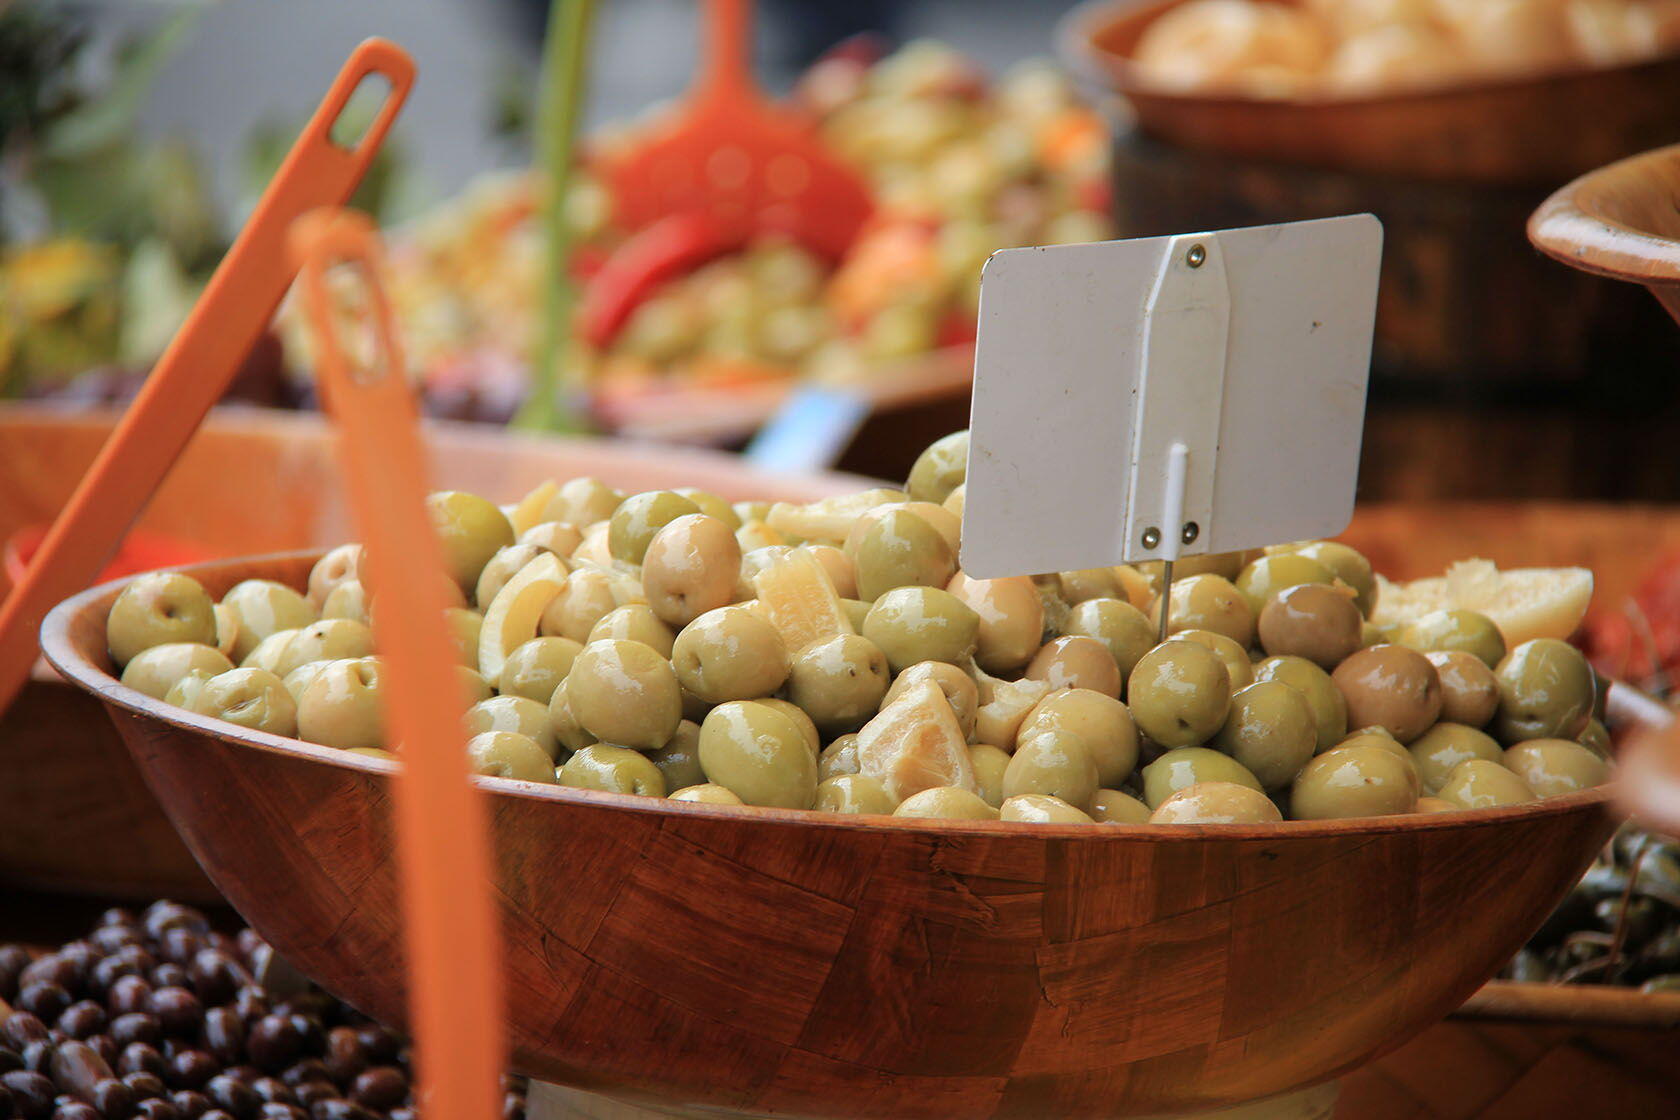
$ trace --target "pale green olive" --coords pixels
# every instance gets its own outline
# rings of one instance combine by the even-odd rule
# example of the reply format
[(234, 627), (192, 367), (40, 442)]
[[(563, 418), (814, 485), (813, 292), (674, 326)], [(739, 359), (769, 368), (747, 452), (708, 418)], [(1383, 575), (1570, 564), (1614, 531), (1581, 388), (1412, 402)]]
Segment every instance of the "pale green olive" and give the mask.
[(1147, 822), (1151, 814), (1148, 806), (1136, 798), (1122, 791), (1110, 789), (1099, 789), (1093, 800), (1090, 812), (1093, 819), (1099, 823), (1140, 824)]
[(490, 684), (476, 669), (463, 665), (456, 665), (454, 669), (461, 686), (466, 706), (488, 699), (496, 693)]
[(373, 633), (365, 624), (347, 619), (324, 619), (309, 624), (293, 632), (272, 671), (283, 677), (299, 667), (312, 662), (359, 658), (372, 655), (374, 651)]
[(1495, 740), (1481, 731), (1466, 725), (1442, 721), (1412, 742), (1408, 748), (1418, 773), (1424, 793), (1436, 796), (1459, 764), (1470, 759), (1480, 759), (1497, 763), (1502, 761), (1503, 751)]
[(1018, 794), (1003, 801), (1000, 810), (999, 819), (1005, 821), (1046, 824), (1095, 824), (1095, 820), (1087, 813), (1073, 806), (1056, 796), (1043, 794)]
[(677, 487), (673, 492), (695, 503), (703, 514), (723, 522), (732, 532), (740, 528), (742, 519), (733, 506), (722, 497), (712, 492), (690, 487)]
[(861, 633), (869, 611), (873, 607), (872, 603), (850, 598), (842, 598), (840, 604), (853, 630)]
[(198, 695), (213, 676), (217, 675), (204, 670), (190, 670), (173, 683), (163, 699), (166, 704), (190, 711), (195, 710)]
[(1502, 763), (1522, 780), (1537, 796), (1544, 798), (1556, 796), (1602, 785), (1609, 777), (1609, 768), (1606, 762), (1580, 743), (1569, 740), (1542, 739), (1519, 742), (1504, 752)]
[(907, 586), (893, 589), (877, 598), (865, 619), (862, 633), (883, 651), (893, 672), (899, 672), (921, 661), (942, 661), (963, 666), (971, 656), (978, 642), (979, 616), (960, 600), (940, 588), (928, 586)]
[(241, 667), (258, 668), (281, 675), (285, 672), (289, 672), (287, 652), (301, 631), (294, 629), (288, 629), (271, 634), (262, 639), (241, 662)]
[(591, 631), (602, 618), (620, 605), (615, 584), (609, 572), (594, 568), (579, 567), (567, 577), (560, 592), (544, 611), (539, 624), (539, 632), (546, 636), (558, 636), (585, 643)]
[(1211, 744), (1249, 769), (1267, 791), (1286, 788), (1315, 753), (1318, 729), (1305, 696), (1281, 681), (1264, 681), (1243, 688), (1232, 695), (1228, 717)]
[(843, 774), (823, 780), (816, 788), (814, 808), (820, 811), (845, 814), (891, 815), (898, 804), (878, 779), (860, 774)]
[(706, 783), (706, 779), (699, 760), (699, 724), (686, 719), (680, 723), (676, 732), (664, 746), (647, 755), (663, 776), (666, 790), (677, 790)]
[(130, 659), (121, 676), (121, 683), (155, 699), (163, 699), (175, 683), (190, 672), (200, 672), (212, 676), (227, 672), (235, 668), (231, 661), (217, 649), (201, 643), (191, 642), (173, 642), (145, 648)]
[(568, 686), (569, 677), (560, 683), (551, 696), (548, 707), (549, 718), (560, 746), (569, 751), (578, 751), (599, 741), (579, 723), (572, 707)]
[(1023, 675), (1028, 679), (1044, 681), (1053, 689), (1068, 688), (1090, 689), (1118, 699), (1122, 690), (1123, 683), (1118, 666), (1106, 645), (1097, 639), (1080, 636), (1065, 636), (1056, 638), (1042, 646), (1029, 663)]
[(596, 744), (574, 753), (559, 770), (558, 779), (562, 786), (649, 797), (664, 797), (666, 792), (663, 775), (653, 761), (639, 751), (605, 744)]
[(875, 600), (896, 588), (922, 586), (944, 589), (956, 572), (956, 557), (945, 537), (923, 517), (903, 508), (893, 508), (874, 514), (850, 552), (855, 568), (859, 598)]
[(563, 637), (543, 636), (524, 641), (507, 656), (497, 682), (497, 688), (503, 694), (520, 696), (546, 704), (552, 699), (555, 690), (568, 674), (582, 648), (581, 643)]
[(318, 661), (301, 665), (286, 674), (282, 680), (295, 702), (300, 702), (304, 689), (331, 661)]
[(464, 721), (467, 734), (473, 736), (492, 731), (514, 732), (529, 738), (542, 747), (552, 763), (559, 756), (559, 748), (546, 706), (533, 700), (515, 696), (497, 696), (473, 705), (465, 714)]
[(985, 744), (974, 744), (969, 747), (971, 764), (979, 794), (986, 803), (996, 808), (1002, 806), (1004, 777), (1011, 757), (1009, 753), (998, 747)]
[(848, 733), (835, 739), (823, 749), (819, 757), (819, 781), (844, 774), (855, 774), (860, 772), (860, 764), (858, 758), (858, 736), (854, 733)]
[(1097, 764), (1099, 787), (1118, 787), (1135, 769), (1138, 756), (1138, 732), (1130, 713), (1124, 704), (1108, 695), (1088, 689), (1065, 689), (1052, 692), (1037, 704), (1023, 721), (1018, 731), (1018, 739), (1023, 741), (1042, 731), (1058, 730), (1072, 733), (1082, 740)]
[(889, 671), (886, 656), (872, 641), (859, 635), (846, 634), (810, 643), (793, 659), (787, 682), (787, 697), (810, 717), (820, 732), (830, 735), (856, 730), (878, 711), (889, 684)]
[(1227, 635), (1208, 630), (1190, 629), (1172, 635), (1172, 640), (1192, 641), (1205, 646), (1213, 651), (1226, 666), (1233, 692), (1254, 683), (1254, 667), (1247, 650)]
[(1263, 792), (1259, 780), (1236, 760), (1217, 751), (1201, 747), (1171, 749), (1142, 769), (1144, 802), (1154, 811), (1172, 794), (1201, 782), (1227, 782), (1246, 786), (1257, 792)]
[(611, 516), (608, 537), (608, 547), (613, 559), (627, 564), (640, 565), (654, 536), (661, 528), (680, 517), (701, 513), (700, 508), (693, 502), (669, 490), (658, 490), (635, 494), (623, 500)]
[(588, 643), (578, 655), (565, 683), (571, 709), (579, 724), (597, 740), (638, 749), (654, 750), (672, 738), (683, 715), (679, 680), (670, 663), (654, 649), (642, 643), (625, 640), (605, 640)]
[(927, 819), (998, 820), (999, 812), (970, 790), (946, 786), (922, 790), (905, 799), (893, 811), (892, 816)]
[(701, 728), (699, 746), (700, 761), (708, 781), (730, 789), (747, 804), (808, 810), (814, 802), (817, 779), (817, 758), (804, 729), (783, 710), (761, 701), (728, 701), (709, 711)]
[(448, 632), (459, 664), (470, 668), (479, 665), (478, 651), (484, 616), (467, 608), (453, 607), (446, 609), (444, 615), (446, 628)]
[(1499, 705), (1499, 685), (1493, 671), (1475, 654), (1462, 651), (1430, 651), (1424, 656), (1435, 666), (1441, 687), (1442, 699), (1441, 720), (1483, 728), (1490, 722)]
[(351, 579), (343, 582), (334, 587), (321, 606), (321, 619), (346, 619), (368, 624), (370, 619), (368, 598), (364, 586), (359, 580)]
[(381, 747), (385, 744), (385, 725), (381, 692), (381, 668), (376, 658), (367, 657), (330, 662), (304, 687), (297, 704), (298, 736), (308, 741), (338, 748)]
[(1295, 779), (1290, 798), (1291, 814), (1295, 819), (1318, 820), (1378, 816), (1413, 812), (1418, 798), (1417, 774), (1407, 762), (1384, 748), (1369, 745), (1338, 748), (1312, 758)]
[(576, 526), (557, 521), (544, 521), (531, 526), (518, 535), (517, 544), (533, 545), (542, 550), (552, 553), (565, 563), (583, 543), (583, 532)]
[(1292, 551), (1320, 563), (1339, 580), (1355, 591), (1355, 604), (1367, 618), (1374, 608), (1376, 600), (1376, 582), (1371, 563), (1361, 553), (1338, 541), (1309, 541), (1294, 547)]
[(272, 672), (256, 668), (236, 668), (211, 677), (191, 697), (190, 710), (250, 729), (289, 737), (297, 731), (297, 705), (281, 679)]
[(230, 657), (241, 664), (264, 638), (281, 631), (303, 627), (316, 620), (317, 611), (306, 597), (286, 585), (271, 580), (251, 579), (235, 585), (222, 599), (222, 605), (232, 611), (238, 626), (237, 636)]
[(732, 503), (731, 507), (742, 524), (754, 521), (765, 522), (774, 503), (763, 500), (744, 500)]
[(1096, 759), (1083, 739), (1071, 732), (1051, 728), (1021, 739), (1005, 771), (1003, 785), (1005, 799), (1021, 794), (1037, 793), (1055, 796), (1082, 811), (1090, 805), (1100, 784)]
[(1521, 777), (1501, 764), (1481, 759), (1471, 759), (1458, 764), (1439, 791), (1439, 797), (1461, 809), (1482, 809), (1528, 803), (1536, 800), (1535, 794)]
[(1276, 805), (1266, 795), (1243, 784), (1219, 781), (1205, 781), (1177, 790), (1163, 801), (1148, 818), (1150, 824), (1237, 824), (1281, 822), (1282, 816)]
[(742, 555), (732, 527), (718, 518), (702, 514), (679, 516), (657, 530), (648, 544), (642, 563), (642, 581), (652, 612), (671, 626), (681, 627), (710, 610), (724, 607), (733, 601), (737, 582), (742, 573)]
[(775, 692), (787, 678), (790, 668), (789, 656), (779, 632), (769, 621), (746, 607), (730, 606), (707, 612), (684, 627), (675, 640), (671, 660), (682, 687), (705, 703), (716, 704), (731, 700), (757, 699)]
[(704, 783), (680, 789), (669, 795), (669, 800), (722, 805), (743, 805), (741, 799), (728, 789), (714, 784)]
[(1206, 646), (1190, 641), (1173, 640), (1160, 644), (1139, 660), (1128, 682), (1129, 709), (1139, 728), (1156, 743), (1169, 748), (1194, 746), (1210, 739), (1225, 722), (1231, 694), (1230, 675), (1223, 660)]
[(1257, 618), (1268, 602), (1284, 589), (1304, 583), (1333, 584), (1336, 578), (1327, 566), (1298, 552), (1265, 554), (1248, 564), (1237, 578), (1235, 586), (1247, 599), (1253, 615)]
[(476, 582), (473, 599), (480, 611), (487, 610), (506, 583), (525, 566), (548, 551), (532, 543), (515, 543), (498, 550), (482, 570)]
[(1613, 751), (1613, 744), (1611, 736), (1604, 724), (1597, 718), (1589, 719), (1586, 726), (1578, 737), (1577, 741), (1601, 759), (1609, 760)]
[(1495, 670), (1500, 692), (1500, 703), (1492, 724), (1494, 734), (1505, 744), (1540, 738), (1570, 738), (1579, 735), (1591, 716), (1596, 697), (1596, 676), (1582, 653), (1576, 647), (1557, 639), (1534, 639), (1517, 646)]
[(1317, 751), (1321, 753), (1332, 748), (1347, 734), (1349, 723), (1346, 702), (1329, 673), (1306, 659), (1294, 656), (1266, 658), (1254, 666), (1255, 681), (1277, 680), (1294, 688), (1306, 698), (1313, 713), (1318, 732)]
[(676, 634), (659, 617), (648, 604), (632, 603), (617, 607), (602, 616), (589, 633), (585, 644), (608, 640), (624, 640), (638, 642), (651, 648), (667, 659), (671, 656)]
[(1044, 614), (1043, 603), (1032, 580), (1026, 576), (975, 581), (959, 571), (952, 578), (946, 589), (974, 611), (979, 620), (975, 660), (980, 667), (990, 673), (1009, 673), (1026, 665), (1039, 648), (1043, 636)]
[(500, 549), (514, 543), (513, 529), (506, 516), (495, 504), (477, 495), (459, 491), (439, 491), (429, 495), (426, 500), (427, 511), (442, 544), (446, 571), (462, 591), (474, 590), (483, 570)]
[(1089, 637), (1102, 642), (1108, 649), (1123, 677), (1128, 678), (1139, 659), (1155, 645), (1158, 631), (1143, 612), (1121, 597), (1104, 597), (1085, 600), (1072, 608), (1061, 628), (1062, 635)]
[(1468, 609), (1442, 609), (1425, 614), (1402, 629), (1399, 640), (1403, 644), (1421, 651), (1462, 651), (1475, 656), (1490, 668), (1495, 667), (1502, 661), (1507, 651), (1503, 635), (1498, 626), (1487, 616)]
[(945, 501), (952, 491), (965, 483), (969, 445), (969, 432), (964, 430), (943, 437), (931, 444), (919, 455), (911, 470), (905, 487), (911, 500), (938, 503)]
[(361, 546), (356, 544), (344, 544), (328, 551), (312, 566), (307, 585), (307, 598), (316, 609), (324, 611), (324, 605), (336, 588), (347, 582), (356, 580)]
[(1108, 568), (1063, 571), (1056, 573), (1056, 584), (1062, 599), (1071, 606), (1094, 599), (1116, 597), (1122, 592), (1113, 570)]
[[(1187, 630), (1204, 630), (1225, 635), (1245, 649), (1255, 643), (1256, 613), (1246, 598), (1229, 580), (1214, 574), (1202, 574), (1174, 581), (1170, 595), (1169, 634)], [(1160, 605), (1157, 599), (1151, 618), (1152, 624), (1158, 626)]]
[(908, 688), (923, 681), (931, 681), (937, 685), (951, 706), (965, 737), (971, 737), (975, 730), (979, 705), (978, 687), (973, 678), (954, 664), (941, 661), (925, 661), (910, 666), (898, 674), (882, 698), (879, 707), (884, 708), (895, 700)]
[(472, 735), (467, 744), (468, 765), (475, 774), (554, 785), (556, 779), (554, 764), (550, 754), (528, 736), (511, 731), (491, 730)]
[(562, 484), (543, 512), (543, 518), (583, 528), (609, 519), (623, 499), (621, 493), (600, 480), (590, 477), (578, 477)]

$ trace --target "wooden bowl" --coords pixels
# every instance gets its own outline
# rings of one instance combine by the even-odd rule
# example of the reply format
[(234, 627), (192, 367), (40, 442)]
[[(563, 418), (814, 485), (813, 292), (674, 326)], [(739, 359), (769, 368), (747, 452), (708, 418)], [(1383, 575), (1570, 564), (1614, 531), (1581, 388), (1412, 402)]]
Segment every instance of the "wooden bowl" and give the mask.
[[(513, 1067), (538, 1078), (624, 1098), (760, 1113), (846, 1117), (1109, 1117), (1205, 1109), (1268, 1096), (1334, 1077), (1395, 1046), (1450, 1011), (1502, 965), (1581, 874), (1614, 825), (1604, 789), (1491, 812), (1265, 826), (1093, 827), (850, 818), (792, 811), (706, 806), (485, 779), (499, 864)], [(104, 617), (121, 584), (110, 584), (61, 603), (43, 626), (43, 650), (63, 676), (104, 701), (152, 789), (219, 890), (281, 952), (334, 992), (386, 1022), (405, 1019), (402, 943), (388, 785), (394, 765), (231, 726), (168, 707), (118, 684), (104, 652)], [(300, 584), (315, 557), (296, 553), (191, 568), (213, 594), (251, 576)]]
[(1151, 85), (1131, 58), (1146, 25), (1182, 0), (1098, 0), (1080, 5), (1065, 17), (1057, 36), (1065, 60), (1125, 96), (1143, 132), (1186, 147), (1248, 157), (1410, 179), (1436, 179), (1491, 183), (1555, 183), (1634, 152), (1672, 141), (1680, 131), (1680, 55), (1619, 65), (1490, 78), (1447, 86), (1364, 97), (1280, 100), (1176, 91)]
[[(42, 666), (0, 721), (0, 883), (129, 899), (168, 897), (206, 903), (218, 898), (150, 794), (101, 707)], [(209, 557), (329, 545), (354, 536), (339, 481), (333, 428), (319, 416), (227, 407), (209, 417), (138, 523), (141, 529), (192, 545)], [(543, 479), (592, 473), (629, 490), (696, 484), (731, 498), (812, 499), (869, 485), (855, 476), (772, 477), (716, 452), (648, 448), (621, 441), (526, 438), (475, 425), (435, 423), (426, 428), (437, 483), (513, 500)], [(51, 522), (103, 443), (119, 413), (32, 405), (0, 406), (0, 543), (22, 528)]]

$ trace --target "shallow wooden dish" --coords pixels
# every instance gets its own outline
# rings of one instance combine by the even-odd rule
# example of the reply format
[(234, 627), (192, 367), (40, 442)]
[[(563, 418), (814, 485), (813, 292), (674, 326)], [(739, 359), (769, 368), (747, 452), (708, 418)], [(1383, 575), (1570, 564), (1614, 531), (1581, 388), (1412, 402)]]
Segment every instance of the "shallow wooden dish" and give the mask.
[[(535, 1077), (617, 1096), (758, 1113), (845, 1117), (1123, 1116), (1201, 1109), (1267, 1096), (1344, 1073), (1444, 1016), (1495, 972), (1577, 878), (1614, 825), (1603, 789), (1491, 813), (1251, 827), (1105, 828), (849, 819), (806, 813), (682, 804), (485, 779), (499, 860), (514, 1067)], [(142, 772), (210, 877), (242, 915), (306, 972), (379, 1019), (401, 1022), (406, 1010), (388, 788), (392, 764), (230, 727), (168, 707), (123, 687), (109, 675), (102, 625), (117, 583), (61, 603), (43, 627), (43, 650), (62, 674), (106, 703)], [(205, 564), (192, 571), (214, 593), (253, 575), (300, 583), (312, 553)]]
[[(42, 666), (0, 723), (0, 883), (129, 899), (168, 897), (204, 903), (218, 899), (144, 784), (101, 706)], [(336, 544), (354, 535), (338, 474), (333, 428), (319, 416), (229, 407), (213, 412), (137, 524), (217, 556)], [(512, 501), (544, 478), (592, 473), (631, 490), (673, 485), (700, 485), (729, 497), (810, 499), (868, 484), (847, 476), (771, 477), (719, 453), (639, 446), (623, 441), (526, 438), (477, 425), (434, 423), (425, 428), (436, 482)], [(0, 406), (0, 542), (24, 526), (46, 523), (55, 516), (111, 430), (118, 412), (33, 405)]]
[(1144, 132), (1187, 147), (1249, 157), (1411, 179), (1438, 179), (1491, 183), (1555, 183), (1631, 153), (1673, 140), (1680, 120), (1680, 55), (1611, 67), (1562, 70), (1361, 98), (1277, 100), (1178, 92), (1150, 85), (1130, 59), (1139, 39), (1150, 21), (1184, 0), (1097, 0), (1077, 6), (1062, 22), (1058, 35), (1063, 59), (1125, 96)]

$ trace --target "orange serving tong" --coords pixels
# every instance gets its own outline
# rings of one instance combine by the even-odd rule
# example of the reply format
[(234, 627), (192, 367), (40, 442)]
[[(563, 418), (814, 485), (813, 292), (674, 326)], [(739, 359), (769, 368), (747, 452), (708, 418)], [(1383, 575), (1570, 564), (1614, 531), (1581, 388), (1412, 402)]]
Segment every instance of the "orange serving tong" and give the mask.
[[(379, 600), (403, 605), (380, 615), (380, 650), (385, 669), (386, 708), (391, 740), (400, 744), (403, 770), (393, 783), (414, 1032), (424, 1115), (455, 1120), (492, 1120), (500, 1115), (499, 1078), (503, 1063), (501, 974), (492, 898), (491, 860), (482, 798), (471, 785), (461, 729), (465, 699), (445, 621), (442, 548), (424, 508), (426, 461), (416, 429), (418, 411), (406, 378), (390, 305), (377, 278), (382, 256), (373, 223), (359, 212), (325, 209), (296, 222), (292, 239), (304, 309), (311, 328), (323, 400), (341, 428), (340, 453), (352, 507)], [(367, 291), (372, 343), (365, 361), (352, 360), (335, 323), (326, 274), (338, 265), (348, 267)]]
[(700, 74), (682, 103), (641, 141), (603, 161), (600, 170), (613, 201), (614, 223), (633, 234), (590, 281), (580, 309), (580, 328), (591, 345), (604, 346), (654, 286), (711, 258), (743, 245), (755, 234), (780, 234), (799, 241), (820, 255), (835, 260), (845, 252), (873, 208), (865, 181), (816, 140), (809, 118), (773, 104), (754, 82), (748, 62), (751, 33), (748, 0), (706, 0), (706, 51)]
[[(8, 704), (27, 677), (38, 653), (37, 636), (42, 619), (55, 603), (94, 581), (270, 320), (294, 275), (287, 262), (286, 237), (291, 220), (312, 209), (345, 202), (358, 186), (402, 106), (414, 79), (414, 65), (405, 51), (384, 39), (371, 39), (356, 47), (292, 148), (188, 317), (40, 545), (0, 611), (0, 710)], [(373, 123), (353, 149), (335, 144), (330, 133), (357, 86), (370, 75), (382, 75), (391, 90)]]

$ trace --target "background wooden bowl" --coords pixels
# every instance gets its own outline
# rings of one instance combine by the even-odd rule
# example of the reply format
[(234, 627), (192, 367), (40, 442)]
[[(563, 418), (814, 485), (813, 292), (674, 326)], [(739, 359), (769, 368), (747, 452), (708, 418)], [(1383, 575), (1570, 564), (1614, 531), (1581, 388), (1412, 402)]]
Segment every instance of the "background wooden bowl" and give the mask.
[(1059, 33), (1063, 53), (1126, 97), (1144, 133), (1187, 147), (1267, 160), (1403, 178), (1510, 184), (1555, 184), (1620, 157), (1675, 140), (1680, 119), (1680, 55), (1634, 63), (1517, 75), (1368, 97), (1278, 100), (1174, 91), (1152, 85), (1131, 59), (1148, 23), (1184, 0), (1101, 0), (1081, 5), (1066, 17)]
[[(1352, 1068), (1446, 1014), (1500, 966), (1571, 885), (1613, 827), (1603, 789), (1489, 813), (1250, 827), (1106, 828), (850, 819), (784, 811), (718, 808), (490, 780), (515, 1068), (546, 1080), (647, 1101), (667, 1100), (756, 1113), (858, 1117), (1124, 1116), (1209, 1108), (1306, 1086)], [(43, 628), (43, 649), (65, 677), (105, 701), (147, 780), (215, 884), (250, 922), (305, 971), (376, 1018), (404, 1019), (401, 932), (387, 784), (392, 765), (196, 718), (123, 688), (109, 675), (102, 624), (117, 584), (62, 603)], [(214, 594), (253, 575), (300, 583), (313, 556), (293, 555), (214, 563), (193, 570)]]
[[(164, 817), (100, 706), (41, 667), (0, 722), (0, 883), (132, 899), (170, 898), (211, 903), (218, 897)], [(187, 543), (208, 557), (329, 545), (354, 535), (338, 475), (333, 429), (320, 416), (228, 407), (212, 413), (140, 520), (139, 528)], [(479, 426), (439, 422), (426, 426), (435, 482), (512, 501), (544, 478), (594, 474), (630, 491), (675, 485), (700, 485), (730, 498), (808, 498), (858, 489), (864, 481), (839, 475), (771, 478), (726, 455), (589, 439), (535, 439)], [(109, 434), (118, 413), (11, 404), (0, 408), (0, 543), (25, 526), (50, 523)]]

